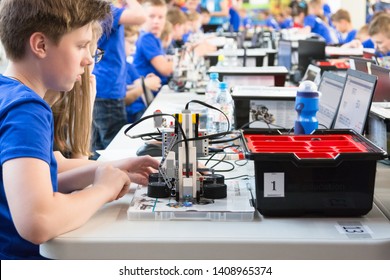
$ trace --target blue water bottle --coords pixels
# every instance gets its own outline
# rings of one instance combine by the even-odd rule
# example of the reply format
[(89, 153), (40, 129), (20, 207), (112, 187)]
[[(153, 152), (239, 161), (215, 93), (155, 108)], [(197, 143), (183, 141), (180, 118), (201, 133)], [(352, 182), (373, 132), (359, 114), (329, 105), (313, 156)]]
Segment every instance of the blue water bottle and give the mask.
[(319, 108), (319, 99), (320, 95), (318, 91), (315, 83), (311, 81), (303, 81), (300, 85), (297, 92), (295, 104), (295, 109), (297, 112), (297, 120), (295, 121), (294, 134), (311, 134), (314, 130), (318, 128), (318, 121), (316, 115)]

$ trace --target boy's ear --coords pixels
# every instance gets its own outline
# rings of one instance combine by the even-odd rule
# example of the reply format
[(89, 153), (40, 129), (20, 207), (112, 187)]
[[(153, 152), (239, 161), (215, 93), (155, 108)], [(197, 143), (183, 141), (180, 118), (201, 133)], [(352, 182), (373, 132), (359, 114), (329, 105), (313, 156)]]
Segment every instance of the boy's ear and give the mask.
[(44, 34), (39, 32), (34, 32), (30, 37), (30, 46), (32, 53), (33, 53), (39, 57), (42, 58), (46, 55), (48, 39), (47, 38)]

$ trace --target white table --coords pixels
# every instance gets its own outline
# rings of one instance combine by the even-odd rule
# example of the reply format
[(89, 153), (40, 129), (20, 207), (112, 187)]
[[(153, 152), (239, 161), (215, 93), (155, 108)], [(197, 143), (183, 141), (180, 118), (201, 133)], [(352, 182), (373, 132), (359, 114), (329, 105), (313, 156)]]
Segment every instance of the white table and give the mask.
[[(372, 211), (364, 217), (340, 218), (267, 218), (256, 213), (254, 220), (249, 222), (173, 221), (128, 221), (126, 213), (133, 194), (129, 194), (119, 200), (105, 205), (83, 226), (40, 245), (40, 251), (43, 256), (56, 259), (390, 259), (390, 221), (374, 203)], [(129, 139), (120, 132), (109, 146), (100, 160), (119, 158), (133, 154), (140, 143)], [(191, 94), (161, 92), (149, 108), (149, 113), (159, 107), (172, 111), (177, 108), (166, 106), (174, 100), (178, 104), (197, 95)], [(376, 188), (380, 190), (388, 187), (389, 169), (378, 167)], [(347, 232), (341, 228), (349, 223), (357, 225), (365, 232), (361, 234)], [(254, 174), (249, 165), (236, 170), (241, 173)], [(146, 130), (140, 127), (133, 132)]]

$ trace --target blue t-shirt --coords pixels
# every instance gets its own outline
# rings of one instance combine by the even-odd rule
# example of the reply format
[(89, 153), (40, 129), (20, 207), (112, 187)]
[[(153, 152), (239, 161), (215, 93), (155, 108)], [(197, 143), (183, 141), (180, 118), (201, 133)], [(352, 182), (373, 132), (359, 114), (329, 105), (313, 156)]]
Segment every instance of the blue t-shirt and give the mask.
[(112, 99), (124, 99), (126, 92), (126, 82), (124, 78), (126, 74), (126, 63), (124, 26), (118, 23), (125, 8), (117, 8), (112, 5), (113, 22), (110, 33), (108, 35), (104, 34), (103, 35), (98, 42), (98, 47), (104, 50), (105, 54), (102, 60), (95, 65), (93, 72), (96, 77), (97, 98)]
[[(209, 12), (219, 12), (222, 10), (220, 4), (223, 0), (201, 0), (201, 2), (200, 4), (202, 8), (206, 8)], [(229, 17), (211, 17), (209, 23), (207, 24), (217, 25), (221, 25), (226, 22), (229, 21)]]
[(344, 44), (350, 42), (355, 39), (357, 32), (357, 31), (358, 30), (354, 29), (349, 32), (345, 34), (343, 34), (339, 32), (337, 32), (337, 36), (340, 44)]
[(239, 31), (241, 19), (239, 14), (235, 9), (231, 8), (229, 9), (230, 21), (229, 19), (230, 25), (230, 29), (231, 31), (238, 32)]
[[(130, 117), (130, 116), (139, 112), (145, 108), (145, 105), (141, 97), (138, 97), (134, 102), (127, 106), (126, 107), (127, 116), (128, 122), (133, 122)], [(126, 78), (127, 85), (129, 85), (133, 84), (136, 80), (140, 78), (140, 76), (135, 68), (133, 64), (127, 63), (127, 80)]]
[(156, 37), (150, 32), (141, 32), (140, 36), (136, 43), (136, 51), (134, 57), (134, 66), (138, 72), (140, 76), (145, 76), (150, 73), (153, 73), (160, 77), (162, 85), (167, 84), (168, 77), (161, 74), (157, 71), (151, 63), (152, 59), (160, 55), (165, 55), (162, 44), (160, 39)]
[[(50, 166), (51, 182), (53, 187), (53, 191), (57, 192), (57, 164), (53, 152), (53, 119), (51, 110), (48, 104), (39, 96), (29, 88), (12, 79), (0, 75), (0, 162), (2, 166), (6, 161), (17, 158), (36, 158), (44, 161)], [(3, 170), (1, 167), (0, 174), (0, 259), (38, 259), (42, 258), (39, 254), (39, 246), (31, 243), (22, 238), (18, 233), (13, 222), (5, 194), (3, 178)], [(22, 172), (19, 176), (23, 176)]]
[(329, 29), (323, 21), (319, 18), (313, 15), (309, 15), (304, 18), (304, 26), (308, 26), (311, 28), (311, 32), (317, 34), (321, 36), (325, 39), (326, 43), (329, 44), (333, 43)]

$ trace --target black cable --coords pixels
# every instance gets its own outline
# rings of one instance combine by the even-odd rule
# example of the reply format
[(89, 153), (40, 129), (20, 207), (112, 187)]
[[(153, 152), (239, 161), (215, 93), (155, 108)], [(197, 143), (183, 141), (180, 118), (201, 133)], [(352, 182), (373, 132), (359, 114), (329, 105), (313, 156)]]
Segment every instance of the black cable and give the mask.
[(191, 100), (186, 104), (185, 109), (188, 110), (189, 104), (194, 103), (196, 103), (204, 106), (211, 109), (218, 111), (223, 114), (227, 121), (227, 129), (226, 133), (229, 132), (230, 124), (231, 126), (230, 121), (226, 114), (221, 110), (213, 106), (201, 101), (197, 100)]
[(228, 172), (233, 171), (235, 167), (233, 163), (227, 161), (223, 161), (214, 159), (211, 160), (214, 161), (218, 161), (217, 165), (218, 164), (222, 163), (222, 162), (227, 164), (231, 166), (231, 169), (220, 170), (214, 169), (214, 172)]
[(233, 177), (225, 178), (225, 182), (227, 180), (232, 180), (242, 178), (247, 178), (243, 180), (250, 180), (248, 179), (253, 178), (256, 176), (246, 175), (240, 175), (238, 176)]
[[(140, 123), (148, 119), (157, 117), (158, 116), (169, 116), (174, 118), (178, 128), (180, 129), (183, 138), (182, 143), (184, 141), (186, 153), (186, 174), (188, 178), (189, 176), (190, 171), (189, 164), (189, 151), (187, 138), (183, 129), (175, 115), (163, 113), (158, 113), (160, 114), (155, 114), (143, 117), (134, 123), (129, 126), (124, 132), (126, 136), (135, 139), (133, 138), (138, 138), (146, 136), (155, 135), (157, 134), (155, 133), (142, 134), (133, 136), (127, 135), (127, 132), (133, 128)], [(161, 132), (158, 134), (156, 135), (161, 135)]]

